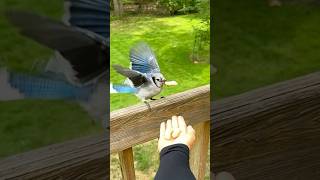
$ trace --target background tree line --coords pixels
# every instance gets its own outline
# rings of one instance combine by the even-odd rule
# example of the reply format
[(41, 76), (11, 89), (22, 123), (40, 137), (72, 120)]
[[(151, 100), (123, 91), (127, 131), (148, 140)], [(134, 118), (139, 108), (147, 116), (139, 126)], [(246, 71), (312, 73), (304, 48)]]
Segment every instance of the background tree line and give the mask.
[[(113, 10), (113, 15), (118, 16), (120, 16), (128, 10), (133, 8), (136, 12), (137, 13), (146, 12), (144, 11), (152, 12), (157, 14), (172, 15), (195, 13), (199, 12), (202, 9), (201, 4), (205, 3), (210, 4), (208, 0), (112, 0), (114, 1), (110, 1), (112, 10)], [(208, 6), (207, 8), (209, 9), (209, 4)]]

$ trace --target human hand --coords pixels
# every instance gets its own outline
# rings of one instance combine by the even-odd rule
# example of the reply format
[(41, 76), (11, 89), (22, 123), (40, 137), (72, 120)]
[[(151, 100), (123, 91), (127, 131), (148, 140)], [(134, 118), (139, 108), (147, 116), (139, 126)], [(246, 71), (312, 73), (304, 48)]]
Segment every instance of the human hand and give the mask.
[(187, 145), (189, 149), (191, 149), (193, 144), (194, 144), (195, 138), (195, 132), (191, 125), (187, 126), (182, 116), (171, 116), (173, 117), (165, 122), (162, 122), (160, 126), (160, 134), (159, 138), (158, 147), (159, 152), (165, 147), (175, 144), (183, 144)]

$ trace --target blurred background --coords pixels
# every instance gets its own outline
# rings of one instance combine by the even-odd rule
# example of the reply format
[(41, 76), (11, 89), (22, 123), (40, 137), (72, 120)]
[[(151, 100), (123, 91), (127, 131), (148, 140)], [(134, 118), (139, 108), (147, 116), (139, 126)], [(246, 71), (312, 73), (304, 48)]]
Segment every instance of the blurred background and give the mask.
[[(93, 123), (94, 121), (83, 108), (80, 107), (78, 103), (72, 101), (56, 100), (33, 100), (20, 100), (4, 102), (0, 100), (0, 158), (19, 153), (51, 144), (65, 141), (71, 139), (88, 135), (95, 134), (102, 131), (101, 124)], [(46, 63), (53, 54), (53, 51), (18, 33), (17, 28), (10, 24), (5, 16), (5, 12), (12, 10), (21, 10), (48, 17), (61, 22), (64, 11), (63, 0), (48, 1), (46, 0), (30, 0), (26, 1), (18, 0), (0, 0), (0, 64), (1, 68), (7, 68), (7, 70), (28, 74), (39, 74), (39, 65)]]
[(316, 0), (252, 0), (236, 1), (227, 0), (223, 1), (215, 1), (212, 5), (212, 17), (214, 21), (213, 31), (214, 37), (212, 51), (213, 51), (212, 64), (217, 68), (217, 72), (212, 77), (212, 96), (216, 99), (238, 94), (253, 89), (314, 72), (320, 70), (320, 52), (319, 54), (320, 42), (319, 24), (320, 16), (320, 1)]
[[(139, 42), (143, 41), (150, 45), (154, 52), (158, 61), (161, 71), (167, 80), (174, 80), (178, 82), (178, 86), (166, 87), (156, 98), (173, 94), (204, 85), (209, 84), (210, 80), (210, 49), (210, 9), (209, 0), (114, 0), (109, 2), (111, 7), (110, 46), (110, 61), (111, 65), (118, 64), (129, 68), (129, 54), (130, 48)], [(159, 165), (159, 155), (157, 149), (157, 141), (155, 140), (133, 147), (134, 155), (136, 175), (137, 179), (153, 179)], [(111, 111), (142, 102), (136, 96), (129, 94), (111, 94), (110, 106)], [(121, 179), (121, 171), (118, 156), (114, 153), (111, 157), (111, 179)], [(117, 73), (111, 67), (110, 74), (110, 82), (120, 84), (126, 79)], [(209, 179), (209, 164), (208, 162), (207, 173), (207, 179)]]
[[(211, 64), (217, 69), (216, 73), (211, 76), (211, 97), (214, 101), (218, 100), (272, 84), (319, 71), (320, 67), (320, 35), (319, 31), (320, 27), (320, 0), (244, 0), (240, 1), (226, 0), (221, 0), (212, 2), (211, 9), (213, 24), (212, 31), (213, 39), (211, 49)], [(249, 119), (242, 119), (250, 123), (251, 128), (244, 128), (244, 135), (232, 129), (238, 129), (233, 126), (217, 134), (220, 135), (217, 139), (222, 139), (220, 134), (230, 134), (234, 135), (232, 138), (233, 142), (218, 142), (232, 146), (232, 144), (241, 144), (244, 149), (227, 149), (223, 150), (224, 146), (216, 151), (225, 152), (232, 157), (239, 156), (231, 162), (239, 166), (243, 165), (239, 171), (249, 175), (251, 173), (244, 169), (250, 165), (257, 166), (253, 159), (260, 160), (255, 154), (247, 154), (244, 152), (253, 152), (259, 149), (263, 150), (269, 148), (273, 150), (280, 149), (279, 146), (269, 142), (277, 141), (279, 137), (288, 132), (277, 122), (270, 117), (270, 122), (265, 122), (265, 129), (259, 129), (258, 121), (263, 123), (263, 119), (261, 119), (255, 114), (256, 121)], [(226, 165), (228, 161), (224, 161), (224, 157), (216, 158), (212, 154), (212, 165), (225, 165), (221, 169), (233, 171)], [(278, 170), (282, 161), (278, 159), (265, 161), (261, 159), (265, 163)], [(261, 170), (266, 178), (279, 179), (276, 174), (269, 174), (264, 167), (256, 167)], [(279, 111), (275, 116), (283, 116), (283, 122), (288, 125), (294, 120)], [(281, 137), (285, 143), (293, 140), (297, 144), (305, 140), (292, 138), (294, 136), (289, 134), (287, 138)], [(253, 141), (258, 142), (255, 144), (250, 144), (249, 136), (249, 131), (256, 136)], [(268, 128), (272, 129), (271, 124), (274, 125), (277, 136), (271, 133), (266, 135)], [(286, 171), (286, 166), (281, 166), (287, 174), (283, 177), (293, 174), (292, 167)], [(293, 163), (294, 158), (282, 160), (290, 167)], [(275, 155), (266, 151), (264, 155), (271, 157), (282, 156), (278, 154)], [(302, 165), (299, 159), (297, 166), (305, 167), (309, 166), (308, 161), (306, 166)], [(251, 175), (257, 173), (256, 169), (252, 169)], [(295, 151), (300, 151), (300, 148), (291, 148)], [(309, 131), (302, 128), (298, 131)], [(303, 179), (305, 178), (294, 177), (298, 179)], [(286, 132), (281, 135), (281, 131)], [(289, 145), (284, 147), (289, 149)], [(304, 124), (303, 120), (300, 124)], [(236, 133), (239, 133), (238, 138)]]

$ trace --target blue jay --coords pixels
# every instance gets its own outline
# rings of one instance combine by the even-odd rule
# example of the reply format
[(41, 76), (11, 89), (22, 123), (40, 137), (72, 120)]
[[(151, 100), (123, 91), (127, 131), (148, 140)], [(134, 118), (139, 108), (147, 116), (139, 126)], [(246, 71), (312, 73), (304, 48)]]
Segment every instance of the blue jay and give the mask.
[(140, 99), (145, 102), (150, 99), (151, 100), (156, 100), (152, 98), (157, 95), (161, 92), (164, 85), (174, 85), (178, 84), (174, 81), (167, 81), (161, 72), (155, 56), (151, 48), (145, 43), (139, 43), (133, 47), (130, 51), (130, 56), (131, 68), (125, 68), (119, 65), (113, 65), (113, 68), (120, 74), (128, 78), (124, 81), (124, 85), (119, 85), (111, 84), (110, 89), (111, 93), (132, 93), (136, 95)]
[(105, 118), (108, 111), (108, 95), (107, 93), (109, 81), (107, 77), (109, 73), (109, 2), (106, 0), (65, 0), (65, 11), (62, 23), (45, 17), (26, 12), (16, 11), (11, 11), (6, 14), (10, 22), (17, 27), (20, 33), (56, 51), (46, 64), (40, 75), (29, 75), (10, 72), (3, 68), (0, 71), (0, 90), (6, 92), (7, 96), (3, 94), (0, 96), (0, 100), (8, 100), (28, 98), (53, 99), (65, 99), (78, 101), (85, 110), (97, 120), (101, 120)]

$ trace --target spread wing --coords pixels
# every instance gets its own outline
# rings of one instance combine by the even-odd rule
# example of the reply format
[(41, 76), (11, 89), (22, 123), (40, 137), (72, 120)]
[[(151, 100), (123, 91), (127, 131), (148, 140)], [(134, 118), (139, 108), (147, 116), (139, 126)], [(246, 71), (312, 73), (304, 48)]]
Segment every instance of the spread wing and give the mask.
[(131, 69), (142, 73), (153, 73), (160, 72), (160, 69), (155, 56), (151, 48), (145, 43), (140, 43), (136, 45), (131, 49), (130, 53)]
[(113, 68), (120, 74), (130, 79), (132, 82), (134, 86), (134, 87), (138, 87), (147, 82), (148, 82), (148, 80), (146, 76), (137, 71), (129, 69), (130, 68), (125, 68), (119, 65), (113, 65)]
[(48, 18), (30, 13), (17, 11), (12, 11), (7, 13), (8, 19), (19, 29), (20, 33), (50, 48), (58, 51), (70, 65), (70, 71), (74, 71), (77, 79), (81, 82), (86, 82), (105, 73), (108, 69), (109, 45), (106, 41), (106, 39), (101, 39), (102, 36), (97, 35), (93, 32), (88, 31), (84, 31), (76, 27), (69, 26), (60, 22), (55, 21)]

